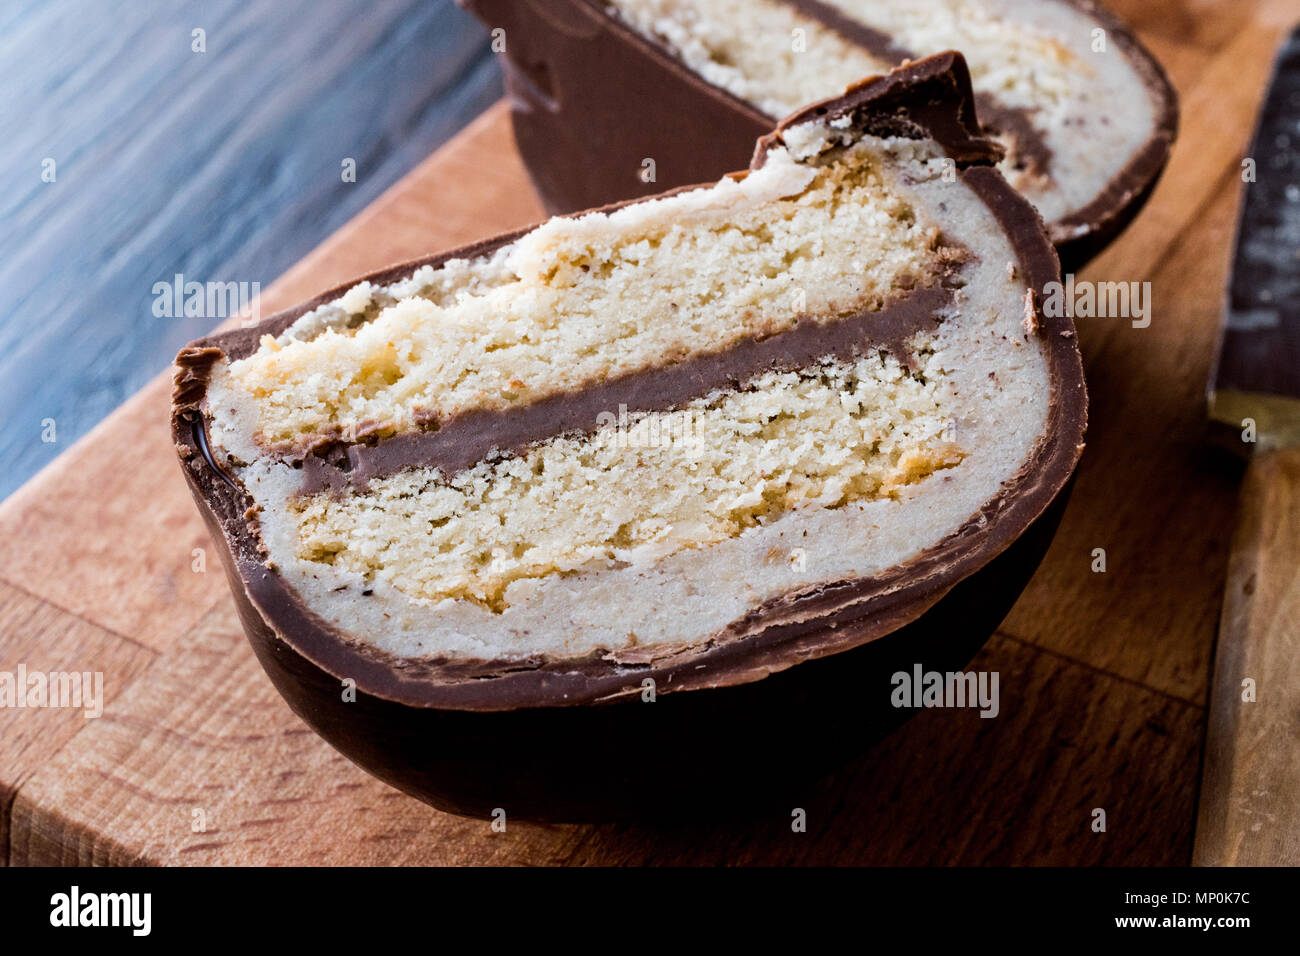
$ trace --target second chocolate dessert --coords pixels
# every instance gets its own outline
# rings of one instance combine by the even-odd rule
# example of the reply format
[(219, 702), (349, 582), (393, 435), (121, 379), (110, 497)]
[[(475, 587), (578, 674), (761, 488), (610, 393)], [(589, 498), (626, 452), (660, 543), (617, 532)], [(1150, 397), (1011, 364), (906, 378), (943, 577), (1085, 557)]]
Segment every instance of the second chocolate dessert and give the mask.
[(1139, 209), (1168, 157), (1177, 122), (1176, 96), (1159, 65), (1123, 24), (1089, 0), (553, 0), (466, 0), (487, 26), (501, 30), (517, 139), (541, 196), (553, 212), (584, 208), (709, 178), (741, 163), (753, 139), (779, 117), (910, 59), (953, 49), (970, 62), (980, 122), (1006, 151), (999, 169), (1039, 210), (1068, 270), (1080, 264), (1112, 238)]

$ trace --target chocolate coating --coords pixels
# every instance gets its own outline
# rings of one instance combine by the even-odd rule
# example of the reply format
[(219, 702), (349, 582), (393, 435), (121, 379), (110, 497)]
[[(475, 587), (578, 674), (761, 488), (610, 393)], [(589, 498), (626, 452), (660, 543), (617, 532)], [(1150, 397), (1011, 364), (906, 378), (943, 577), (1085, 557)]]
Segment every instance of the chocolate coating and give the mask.
[[(346, 285), (252, 327), (210, 337), (185, 348), (178, 358), (172, 428), (187, 480), (222, 555), (245, 631), (265, 670), (296, 713), (349, 758), (394, 786), (447, 811), (485, 816), (502, 807), (512, 819), (593, 820), (699, 812), (702, 803), (724, 801), (736, 806), (776, 799), (886, 734), (911, 714), (889, 706), (890, 675), (920, 662), (928, 670), (959, 670), (987, 638), (1021, 592), (1051, 541), (1081, 449), (1087, 410), (1081, 363), (1070, 319), (1042, 312), (1043, 287), (1059, 278), (1059, 264), (1037, 213), (989, 166), (993, 153), (977, 135), (969, 79), (961, 56), (946, 53), (861, 84), (841, 97), (811, 106), (806, 115), (851, 115), (857, 125), (938, 139), (959, 156), (958, 173), (997, 215), (1012, 243), (1045, 347), (1053, 389), (1045, 433), (1030, 458), (960, 529), (913, 559), (872, 577), (825, 582), (769, 600), (702, 641), (687, 646), (601, 653), (573, 659), (454, 660), (398, 658), (346, 636), (314, 613), (265, 559), (248, 493), (208, 453), (204, 404), (207, 374), (218, 358), (249, 355), (262, 335), (281, 332), (306, 311), (340, 296)], [(372, 284), (389, 284), (427, 263), (480, 256), (516, 234), (369, 275)], [(356, 701), (343, 701), (343, 680), (355, 681)], [(783, 124), (764, 141), (777, 139), (796, 117)], [(642, 699), (648, 685), (656, 689), (653, 703)]]
[[(547, 210), (556, 213), (592, 207), (686, 183), (708, 181), (744, 163), (755, 139), (771, 128), (773, 119), (729, 92), (705, 82), (666, 49), (638, 33), (592, 0), (457, 0), (491, 28), (504, 28), (509, 41), (503, 62), (517, 145)], [(1047, 226), (1066, 272), (1076, 271), (1125, 229), (1147, 200), (1167, 162), (1178, 124), (1177, 96), (1162, 68), (1123, 22), (1093, 0), (1057, 0), (1081, 9), (1098, 22), (1137, 70), (1153, 99), (1157, 121), (1146, 144), (1090, 204)], [(978, 107), (989, 128), (1012, 135), (1027, 167), (1050, 168), (1051, 154), (1026, 113), (981, 95)], [(786, 0), (815, 19), (878, 56), (899, 62), (911, 55), (884, 36), (816, 0)], [(654, 157), (656, 181), (648, 183), (639, 178), (644, 158)]]

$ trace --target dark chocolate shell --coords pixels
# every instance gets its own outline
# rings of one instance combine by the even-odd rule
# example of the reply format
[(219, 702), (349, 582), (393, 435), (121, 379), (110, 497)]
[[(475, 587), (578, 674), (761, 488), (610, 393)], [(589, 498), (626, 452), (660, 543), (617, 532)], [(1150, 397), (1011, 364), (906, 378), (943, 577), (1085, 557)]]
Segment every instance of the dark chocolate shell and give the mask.
[[(400, 658), (353, 638), (319, 616), (268, 561), (249, 491), (211, 454), (205, 401), (213, 366), (252, 353), (262, 336), (279, 334), (301, 316), (339, 297), (353, 282), (248, 328), (214, 335), (189, 345), (178, 357), (171, 427), (190, 489), (221, 552), (244, 629), (264, 669), (295, 712), (342, 753), (383, 780), (439, 808), (462, 814), (553, 820), (589, 820), (697, 813), (705, 803), (757, 806), (781, 798), (894, 729), (912, 712), (890, 705), (891, 674), (914, 669), (960, 671), (1006, 614), (1048, 549), (1083, 445), (1087, 398), (1071, 319), (1043, 312), (1044, 287), (1060, 278), (1057, 257), (1036, 212), (990, 166), (994, 153), (978, 134), (969, 79), (960, 56), (948, 54), (925, 59), (802, 111), (767, 134), (755, 157), (754, 169), (791, 126), (811, 117), (844, 117), (880, 135), (933, 139), (945, 148), (963, 182), (993, 211), (1017, 258), (1015, 266), (1029, 290), (1026, 320), (1041, 335), (1052, 387), (1046, 425), (1029, 459), (960, 529), (903, 564), (871, 577), (824, 582), (759, 604), (708, 639), (638, 664), (600, 653), (561, 659), (460, 660)], [(473, 259), (514, 240), (526, 230), (366, 276), (377, 286), (450, 258)]]

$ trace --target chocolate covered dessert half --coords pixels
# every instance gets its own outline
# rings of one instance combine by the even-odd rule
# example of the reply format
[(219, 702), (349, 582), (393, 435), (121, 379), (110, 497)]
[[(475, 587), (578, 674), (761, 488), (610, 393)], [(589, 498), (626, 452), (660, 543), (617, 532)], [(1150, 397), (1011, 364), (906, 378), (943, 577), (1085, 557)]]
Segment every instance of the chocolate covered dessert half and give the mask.
[(233, 580), (246, 616), (315, 666), (376, 696), (426, 706), (478, 709), (570, 705), (640, 694), (651, 676), (664, 694), (745, 682), (868, 641), (921, 615), (959, 581), (990, 562), (1047, 509), (1069, 479), (1081, 448), (1086, 398), (1071, 322), (1042, 313), (1042, 287), (1059, 273), (1040, 219), (991, 166), (994, 153), (972, 122), (969, 80), (959, 55), (932, 57), (790, 117), (759, 143), (750, 170), (714, 183), (574, 216), (370, 277), (262, 324), (197, 342), (179, 354), (173, 424), (180, 452), (200, 504), (229, 547)]
[[(998, 168), (1040, 210), (1064, 260), (1079, 262), (1121, 228), (1153, 185), (1169, 154), (1177, 122), (1175, 94), (1158, 64), (1125, 26), (1091, 0), (562, 0), (544, 4), (526, 0), (465, 0), (487, 25), (502, 29), (518, 139), (544, 197), (556, 209), (579, 208), (673, 186), (731, 167), (757, 133), (779, 117), (908, 60), (951, 49), (962, 52), (970, 64), (980, 120), (1006, 153)], [(643, 163), (654, 160), (653, 179)]]

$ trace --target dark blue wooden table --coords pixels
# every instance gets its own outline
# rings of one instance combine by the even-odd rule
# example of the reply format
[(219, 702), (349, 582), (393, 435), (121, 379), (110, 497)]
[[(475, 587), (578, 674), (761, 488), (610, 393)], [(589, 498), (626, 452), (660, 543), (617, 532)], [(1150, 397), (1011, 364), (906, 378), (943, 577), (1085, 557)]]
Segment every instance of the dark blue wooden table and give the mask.
[(158, 282), (268, 283), (501, 95), (485, 32), (450, 0), (117, 0), (5, 0), (0, 6), (0, 390), (0, 500), (169, 364), (178, 347), (222, 321), (220, 315), (170, 317), (159, 305)]

